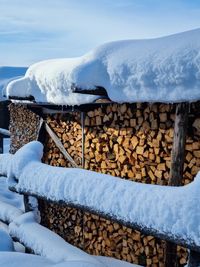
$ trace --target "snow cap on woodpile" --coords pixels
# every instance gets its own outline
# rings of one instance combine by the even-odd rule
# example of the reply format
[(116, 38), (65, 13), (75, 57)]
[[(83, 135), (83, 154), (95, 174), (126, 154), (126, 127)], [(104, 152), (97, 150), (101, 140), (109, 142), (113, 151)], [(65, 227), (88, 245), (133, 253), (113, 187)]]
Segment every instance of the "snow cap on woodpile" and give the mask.
[(98, 97), (93, 95), (85, 95), (74, 93), (72, 87), (85, 90), (101, 87), (105, 88), (110, 99), (119, 103), (126, 102), (172, 102), (193, 101), (200, 100), (200, 28), (182, 33), (156, 39), (142, 40), (132, 40), (118, 41), (105, 44), (97, 48), (81, 57), (75, 58), (58, 59), (43, 61), (35, 64), (30, 67), (23, 78), (11, 82), (7, 87), (7, 96), (14, 97), (28, 97), (33, 96), (36, 102), (69, 105), (77, 105), (92, 102)]

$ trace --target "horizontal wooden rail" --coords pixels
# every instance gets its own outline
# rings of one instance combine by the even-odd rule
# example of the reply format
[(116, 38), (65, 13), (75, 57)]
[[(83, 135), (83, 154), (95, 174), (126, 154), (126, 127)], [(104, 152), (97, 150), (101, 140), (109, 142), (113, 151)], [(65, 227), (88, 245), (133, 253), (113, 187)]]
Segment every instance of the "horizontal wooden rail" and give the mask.
[(185, 239), (180, 236), (175, 236), (172, 234), (168, 232), (162, 232), (156, 229), (146, 227), (145, 225), (141, 225), (136, 222), (137, 221), (133, 222), (122, 220), (120, 219), (115, 216), (96, 210), (88, 206), (85, 206), (80, 203), (78, 204), (70, 202), (59, 200), (61, 201), (56, 201), (32, 192), (23, 190), (16, 189), (16, 187), (11, 185), (8, 189), (16, 193), (18, 193), (24, 195), (36, 197), (36, 198), (41, 199), (53, 204), (57, 204), (66, 207), (76, 208), (82, 210), (82, 211), (91, 213), (102, 217), (113, 222), (115, 222), (127, 227), (131, 228), (132, 230), (136, 230), (140, 231), (144, 234), (146, 235), (150, 235), (160, 239), (172, 242), (176, 244), (197, 252), (200, 252), (200, 246), (197, 246), (193, 240)]

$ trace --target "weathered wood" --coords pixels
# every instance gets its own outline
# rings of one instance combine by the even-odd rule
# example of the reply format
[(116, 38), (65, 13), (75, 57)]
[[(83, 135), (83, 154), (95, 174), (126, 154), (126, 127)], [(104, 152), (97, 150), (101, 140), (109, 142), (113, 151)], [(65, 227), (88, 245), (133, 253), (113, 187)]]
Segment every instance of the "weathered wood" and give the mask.
[(13, 96), (9, 96), (9, 100), (18, 100), (21, 101), (19, 100), (24, 101), (35, 101), (35, 100), (34, 96), (31, 95), (26, 97)]
[(108, 96), (107, 91), (105, 90), (106, 89), (100, 86), (96, 86), (96, 88), (94, 89), (83, 89), (79, 88), (74, 85), (72, 85), (72, 88), (71, 86), (73, 93), (86, 94), (101, 96), (109, 97)]
[(82, 134), (82, 167), (84, 170), (85, 164), (85, 155), (84, 157), (85, 151), (85, 135), (84, 131), (85, 127), (85, 113), (83, 112), (81, 112), (81, 118)]
[(68, 161), (69, 160), (73, 167), (79, 168), (79, 167), (75, 162), (73, 159), (66, 150), (63, 145), (59, 138), (57, 136), (46, 122), (44, 122), (45, 128), (48, 133), (52, 139), (55, 143), (56, 145), (65, 157)]
[[(185, 157), (185, 148), (187, 131), (188, 123), (188, 118), (189, 104), (187, 103), (178, 103), (176, 109), (176, 113), (174, 130), (174, 134), (173, 145), (171, 155), (171, 167), (170, 172), (169, 185), (174, 186), (180, 186), (182, 185), (183, 173)], [(177, 262), (177, 257), (176, 253), (177, 249), (176, 245), (172, 243), (167, 243), (165, 249), (165, 267), (176, 267), (178, 263)]]
[(109, 213), (106, 213), (99, 210), (95, 210), (89, 206), (85, 206), (81, 203), (73, 203), (69, 201), (61, 201), (63, 200), (56, 201), (34, 193), (29, 191), (17, 189), (16, 188), (15, 186), (10, 186), (9, 189), (10, 190), (17, 193), (30, 196), (36, 197), (36, 198), (44, 200), (50, 203), (54, 203), (66, 207), (76, 208), (81, 210), (85, 212), (88, 212), (94, 214), (111, 221), (130, 228), (136, 230), (141, 231), (143, 234), (153, 236), (164, 240), (169, 241), (182, 246), (190, 249), (194, 251), (200, 252), (200, 247), (196, 244), (194, 240), (185, 239), (180, 236), (175, 236), (169, 232), (166, 232), (152, 228), (149, 228), (144, 225), (141, 225), (137, 223), (137, 221), (133, 222), (122, 220)]
[(189, 104), (187, 103), (179, 103), (181, 104), (177, 104), (176, 112), (176, 116), (174, 130), (174, 137), (172, 150), (171, 155), (171, 167), (170, 174), (169, 185), (174, 186), (178, 186), (182, 185), (183, 171), (185, 156), (185, 147), (187, 131), (188, 119), (188, 114)]

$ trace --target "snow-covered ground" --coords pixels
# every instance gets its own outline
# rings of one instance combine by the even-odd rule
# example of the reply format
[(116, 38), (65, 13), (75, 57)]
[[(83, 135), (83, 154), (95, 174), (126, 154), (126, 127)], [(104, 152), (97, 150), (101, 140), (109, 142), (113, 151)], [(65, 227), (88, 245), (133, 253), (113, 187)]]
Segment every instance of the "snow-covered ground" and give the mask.
[(4, 97), (4, 90), (3, 90), (6, 85), (12, 80), (24, 75), (27, 69), (28, 68), (22, 67), (7, 67), (4, 66), (0, 67), (0, 100), (6, 99)]
[[(92, 265), (88, 262), (75, 261), (61, 262), (56, 264), (52, 261), (44, 257), (33, 255), (21, 253), (5, 252), (0, 252), (0, 266), (13, 267), (96, 267), (96, 265)], [(130, 264), (123, 262), (102, 257), (100, 260), (101, 260), (105, 267), (139, 267), (138, 265)]]
[(10, 138), (4, 138), (3, 141), (3, 152), (5, 153), (9, 153), (10, 147)]
[(96, 97), (89, 95), (73, 94), (72, 86), (81, 89), (95, 89), (98, 85), (105, 88), (111, 100), (118, 102), (169, 102), (194, 101), (200, 99), (200, 29), (190, 31), (161, 38), (145, 40), (132, 40), (118, 41), (105, 44), (78, 58), (57, 59), (40, 62), (31, 66), (24, 77), (9, 84), (7, 88), (7, 96), (14, 96), (27, 97), (31, 95), (35, 97), (36, 102), (40, 102), (70, 105), (77, 105), (85, 103), (92, 102)]

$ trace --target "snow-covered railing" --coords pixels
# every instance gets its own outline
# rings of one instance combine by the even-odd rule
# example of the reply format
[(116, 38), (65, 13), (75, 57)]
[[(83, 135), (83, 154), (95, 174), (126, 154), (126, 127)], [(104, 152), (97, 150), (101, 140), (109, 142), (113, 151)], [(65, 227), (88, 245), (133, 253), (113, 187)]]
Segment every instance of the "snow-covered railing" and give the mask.
[(7, 129), (0, 128), (0, 134), (4, 135), (5, 136), (10, 137), (10, 131), (6, 130)]
[(37, 142), (31, 142), (23, 147), (14, 155), (9, 155), (10, 164), (7, 164), (8, 155), (2, 155), (0, 162), (0, 172), (10, 178), (10, 188), (20, 193), (36, 196), (71, 206), (81, 208), (114, 220), (134, 228), (139, 229), (148, 234), (153, 234), (163, 238), (167, 236), (167, 239), (176, 241), (186, 246), (194, 249), (200, 252), (200, 234), (198, 227), (194, 227), (200, 219), (199, 206), (199, 191), (200, 177), (198, 176), (192, 184), (182, 187), (167, 187), (155, 185), (146, 185), (121, 179), (107, 175), (81, 169), (54, 167), (44, 164), (40, 162), (43, 152), (43, 147), (41, 143)]
[(156, 237), (171, 241), (175, 243), (191, 249), (193, 251), (200, 252), (200, 233), (199, 228), (200, 214), (199, 210), (200, 204), (200, 175), (198, 175), (192, 183), (188, 185), (180, 187), (174, 187), (142, 184), (114, 177), (107, 175), (81, 169), (54, 167), (41, 163), (43, 148), (42, 144), (38, 142), (31, 142), (23, 147), (14, 155), (2, 155), (0, 158), (0, 173), (9, 177), (10, 189), (19, 193), (34, 196), (65, 205), (82, 209), (112, 220), (127, 226), (141, 231), (146, 234), (154, 235)]

